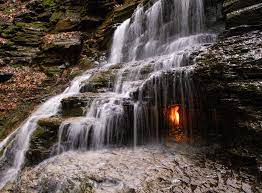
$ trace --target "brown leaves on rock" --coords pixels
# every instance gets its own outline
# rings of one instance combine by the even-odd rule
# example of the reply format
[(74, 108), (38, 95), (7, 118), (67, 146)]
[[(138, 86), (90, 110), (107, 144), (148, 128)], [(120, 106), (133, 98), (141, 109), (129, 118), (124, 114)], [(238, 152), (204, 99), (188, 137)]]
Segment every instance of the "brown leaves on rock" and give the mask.
[(25, 99), (34, 92), (37, 88), (46, 78), (46, 77), (44, 73), (35, 71), (28, 67), (15, 68), (11, 67), (2, 67), (4, 68), (0, 68), (0, 72), (10, 72), (14, 74), (13, 78), (5, 83), (1, 83), (0, 86), (0, 112), (2, 112), (16, 108), (17, 103), (22, 99), (23, 100)]
[(48, 34), (43, 37), (43, 42), (45, 45), (52, 44), (58, 40), (60, 41), (64, 41), (72, 39), (79, 39), (80, 33), (81, 32), (61, 32), (63, 33), (53, 34)]
[(5, 8), (3, 9), (5, 10), (1, 9), (3, 11), (0, 11), (0, 21), (5, 22), (12, 22), (16, 16), (29, 11), (28, 10), (26, 7), (26, 4), (21, 2), (21, 1), (16, 0), (16, 2), (10, 1), (12, 2), (7, 2), (3, 5), (0, 6)]

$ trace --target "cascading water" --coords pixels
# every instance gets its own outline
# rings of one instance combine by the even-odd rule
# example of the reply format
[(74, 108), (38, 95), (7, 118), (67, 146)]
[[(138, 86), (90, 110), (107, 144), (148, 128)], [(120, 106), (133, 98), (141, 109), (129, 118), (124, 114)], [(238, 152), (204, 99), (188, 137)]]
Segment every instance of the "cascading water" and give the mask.
[[(58, 152), (64, 150), (82, 148), (85, 143), (85, 148), (90, 147), (96, 148), (107, 145), (118, 144), (139, 144), (152, 141), (157, 142), (160, 136), (160, 128), (164, 121), (160, 119), (162, 113), (160, 108), (166, 108), (169, 104), (177, 102), (187, 106), (192, 105), (188, 102), (193, 95), (193, 83), (189, 78), (188, 72), (191, 68), (182, 66), (188, 66), (188, 59), (189, 55), (195, 48), (199, 48), (202, 44), (213, 42), (216, 36), (205, 32), (203, 0), (157, 0), (150, 8), (139, 5), (131, 18), (123, 22), (115, 31), (107, 69), (117, 63), (121, 63), (121, 68), (116, 75), (113, 92), (106, 93), (94, 100), (86, 115), (80, 122), (76, 121), (66, 122), (60, 126)], [(189, 114), (188, 117), (193, 116)]]
[(166, 1), (162, 0), (158, 0), (148, 9), (140, 5), (132, 18), (127, 20), (121, 24), (115, 32), (114, 39), (111, 51), (110, 60), (111, 63), (125, 62), (138, 60), (160, 55), (173, 54), (188, 47), (189, 48), (196, 44), (205, 42), (205, 38), (210, 38), (210, 35), (206, 34), (200, 34), (205, 31), (204, 22), (204, 15), (203, 0), (170, 0)]
[(39, 119), (50, 117), (54, 115), (58, 112), (61, 100), (65, 97), (67, 97), (78, 93), (80, 89), (80, 83), (90, 77), (90, 74), (85, 74), (85, 75), (78, 77), (72, 81), (71, 85), (61, 94), (53, 97), (39, 107), (15, 132), (17, 133), (16, 135), (12, 134), (5, 140), (1, 144), (1, 151), (4, 151), (0, 159), (0, 164), (1, 168), (0, 175), (0, 189), (8, 182), (14, 180), (17, 176), (24, 162), (26, 152), (29, 146), (30, 137), (31, 135), (37, 127), (37, 123)]
[[(161, 136), (160, 128), (163, 128), (163, 111), (168, 105), (178, 103), (182, 105), (192, 105), (192, 98), (198, 98), (192, 81), (189, 77), (191, 67), (187, 67), (189, 54), (195, 49), (206, 43), (211, 43), (216, 36), (205, 32), (203, 0), (156, 0), (151, 7), (139, 5), (132, 17), (124, 22), (115, 30), (109, 63), (98, 70), (108, 70), (116, 64), (121, 62), (121, 66), (115, 76), (115, 83), (113, 91), (107, 91), (94, 98), (85, 116), (67, 120), (61, 124), (58, 138), (57, 153), (74, 149), (97, 148), (114, 144), (142, 144), (146, 142), (157, 142)], [(25, 154), (29, 146), (31, 133), (37, 128), (37, 120), (52, 116), (58, 113), (61, 100), (66, 97), (79, 94), (81, 83), (93, 76), (96, 72), (91, 75), (87, 74), (75, 79), (70, 87), (62, 94), (52, 98), (38, 108), (16, 132), (12, 134), (0, 144), (0, 150), (4, 152), (1, 158), (1, 166), (6, 168), (0, 171), (0, 187), (4, 186), (8, 181), (14, 180), (23, 165)]]

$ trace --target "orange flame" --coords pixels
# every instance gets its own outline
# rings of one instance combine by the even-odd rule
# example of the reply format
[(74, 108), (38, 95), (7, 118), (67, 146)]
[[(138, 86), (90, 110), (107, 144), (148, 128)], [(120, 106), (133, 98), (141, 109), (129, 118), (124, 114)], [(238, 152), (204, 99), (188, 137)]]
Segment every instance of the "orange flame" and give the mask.
[(179, 104), (175, 104), (170, 106), (166, 109), (164, 111), (168, 122), (170, 126), (170, 129), (168, 135), (168, 139), (172, 139), (171, 140), (175, 139), (176, 142), (179, 143), (189, 142), (191, 140), (185, 135), (184, 131), (181, 114), (181, 107)]
[(179, 126), (180, 125), (180, 121), (179, 108), (180, 110), (179, 106), (175, 106), (170, 109), (170, 113), (169, 117), (171, 122), (176, 126)]

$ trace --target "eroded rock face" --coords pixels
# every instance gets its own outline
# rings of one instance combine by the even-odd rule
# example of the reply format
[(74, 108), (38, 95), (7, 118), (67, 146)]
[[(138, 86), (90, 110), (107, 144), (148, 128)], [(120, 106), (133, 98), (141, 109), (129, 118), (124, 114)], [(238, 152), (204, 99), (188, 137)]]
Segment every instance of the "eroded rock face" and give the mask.
[[(0, 48), (1, 52), (0, 57), (4, 59), (4, 64), (7, 65), (13, 64), (26, 65), (34, 64), (41, 65), (60, 65), (68, 62), (72, 65), (77, 64), (78, 60), (68, 61), (68, 58), (63, 58), (59, 55), (68, 55), (68, 54), (61, 45), (64, 44), (68, 47), (72, 47), (71, 43), (75, 40), (69, 32), (75, 31), (82, 32), (88, 35), (96, 29), (105, 19), (106, 14), (113, 10), (116, 2), (112, 0), (98, 1), (65, 1), (56, 0), (45, 1), (36, 0), (32, 1), (13, 1), (15, 2), (8, 1), (0, 3), (0, 10), (1, 14), (0, 19), (1, 26), (0, 37), (5, 40), (3, 45), (0, 44)], [(45, 45), (49, 43), (45, 38), (47, 34), (56, 36), (57, 41), (61, 43), (56, 49), (52, 49), (52, 52), (47, 52)], [(73, 58), (80, 57), (81, 48), (73, 49), (74, 50), (68, 48), (69, 52)], [(69, 42), (61, 41), (61, 32), (67, 33), (69, 34), (64, 34)], [(60, 60), (54, 60), (57, 55)]]
[(257, 31), (247, 32), (240, 35), (228, 37), (221, 37), (220, 40), (209, 48), (206, 53), (201, 54), (197, 59), (197, 63), (198, 65), (195, 72), (195, 78), (202, 81), (203, 85), (206, 89), (207, 97), (210, 107), (216, 110), (218, 119), (223, 125), (218, 126), (224, 142), (229, 142), (231, 145), (236, 146), (243, 151), (246, 147), (250, 153), (250, 157), (254, 153), (258, 155), (262, 153), (258, 147), (262, 147), (261, 141), (262, 127), (261, 123), (262, 117), (261, 111), (262, 97), (261, 89), (262, 71), (261, 61), (262, 55), (262, 32), (258, 29)]
[(226, 24), (228, 28), (233, 27), (235, 27), (241, 25), (260, 25), (262, 24), (261, 20), (262, 14), (262, 5), (260, 0), (226, 0), (224, 3), (224, 9), (226, 16)]
[(83, 93), (85, 94), (81, 94), (74, 96), (65, 98), (61, 101), (62, 107), (61, 111), (63, 116), (67, 116), (71, 117), (78, 116), (85, 116), (86, 113), (88, 109), (94, 100), (94, 99), (98, 97), (100, 95), (97, 93)]
[(131, 17), (138, 4), (141, 2), (147, 3), (149, 1), (147, 0), (136, 0), (132, 1), (128, 1), (123, 5), (125, 6), (120, 6), (115, 9), (114, 12), (107, 17), (111, 19), (106, 20), (103, 23), (98, 29), (96, 33), (97, 45), (98, 43), (99, 49), (105, 50), (110, 49), (111, 42), (114, 31), (116, 29), (117, 25), (121, 23), (127, 19)]
[[(6, 68), (13, 68), (20, 73), (15, 73), (10, 86), (15, 85), (23, 86), (25, 89), (14, 97), (12, 91), (15, 87), (5, 90), (3, 97), (4, 101), (15, 102), (7, 108), (0, 107), (1, 111), (0, 125), (2, 138), (23, 121), (29, 112), (33, 109), (34, 105), (38, 104), (45, 99), (48, 95), (55, 90), (57, 91), (63, 87), (71, 79), (81, 72), (80, 71), (94, 66), (93, 63), (100, 57), (100, 53), (97, 49), (90, 48), (97, 43), (92, 41), (93, 34), (97, 28), (105, 19), (110, 20), (105, 16), (110, 12), (112, 12), (116, 4), (115, 0), (97, 1), (67, 1), (54, 0), (12, 1), (0, 1), (0, 72), (6, 71)], [(28, 77), (35, 77), (33, 73), (44, 73), (46, 76), (44, 82), (40, 77), (41, 83), (36, 90), (32, 91), (18, 80), (21, 76), (24, 66), (28, 67), (31, 71)], [(9, 117), (15, 113), (10, 111), (17, 107), (17, 112), (22, 110), (23, 118), (19, 115), (12, 118)], [(34, 82), (34, 78), (29, 78), (27, 82)], [(91, 41), (84, 42), (83, 39), (87, 39)], [(32, 99), (35, 104), (31, 104)]]
[(50, 159), (33, 168), (28, 168), (22, 173), (19, 184), (15, 190), (24, 193), (52, 192), (71, 193), (84, 193), (95, 192), (100, 193), (109, 192), (129, 192), (171, 192), (206, 192), (210, 191), (217, 192), (258, 192), (262, 190), (256, 184), (253, 178), (250, 178), (244, 174), (240, 175), (217, 163), (206, 159), (203, 155), (201, 150), (170, 145), (170, 148), (164, 147), (142, 147), (135, 149), (127, 149), (101, 150), (93, 152), (69, 152)]
[(41, 46), (42, 53), (35, 57), (33, 62), (34, 62), (40, 65), (46, 66), (63, 65), (63, 68), (77, 64), (80, 58), (80, 55), (82, 48), (81, 32), (66, 32), (64, 33), (50, 34), (44, 36), (43, 39), (43, 43)]
[(62, 118), (58, 117), (50, 117), (52, 118), (48, 118), (39, 120), (38, 125), (39, 125), (37, 129), (36, 129), (31, 137), (31, 140), (29, 149), (26, 154), (26, 160), (27, 158), (26, 164), (29, 165), (35, 165), (48, 158), (51, 156), (53, 150), (53, 146), (57, 143), (58, 137), (59, 126), (60, 126), (63, 120)]

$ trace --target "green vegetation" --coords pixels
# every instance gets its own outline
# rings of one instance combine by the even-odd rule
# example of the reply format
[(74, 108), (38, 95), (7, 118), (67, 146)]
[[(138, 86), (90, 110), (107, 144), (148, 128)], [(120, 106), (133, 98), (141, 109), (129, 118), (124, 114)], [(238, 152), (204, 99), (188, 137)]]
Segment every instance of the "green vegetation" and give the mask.
[(53, 11), (55, 9), (56, 5), (56, 4), (55, 0), (42, 0), (43, 3), (45, 7), (46, 7), (50, 10)]
[(20, 28), (27, 27), (28, 28), (32, 27), (30, 28), (42, 28), (46, 27), (46, 23), (42, 22), (33, 22), (29, 23), (21, 22), (16, 22), (15, 25)]
[(54, 12), (50, 18), (50, 21), (54, 23), (58, 22), (61, 18), (63, 16), (63, 12), (59, 11), (58, 12)]

